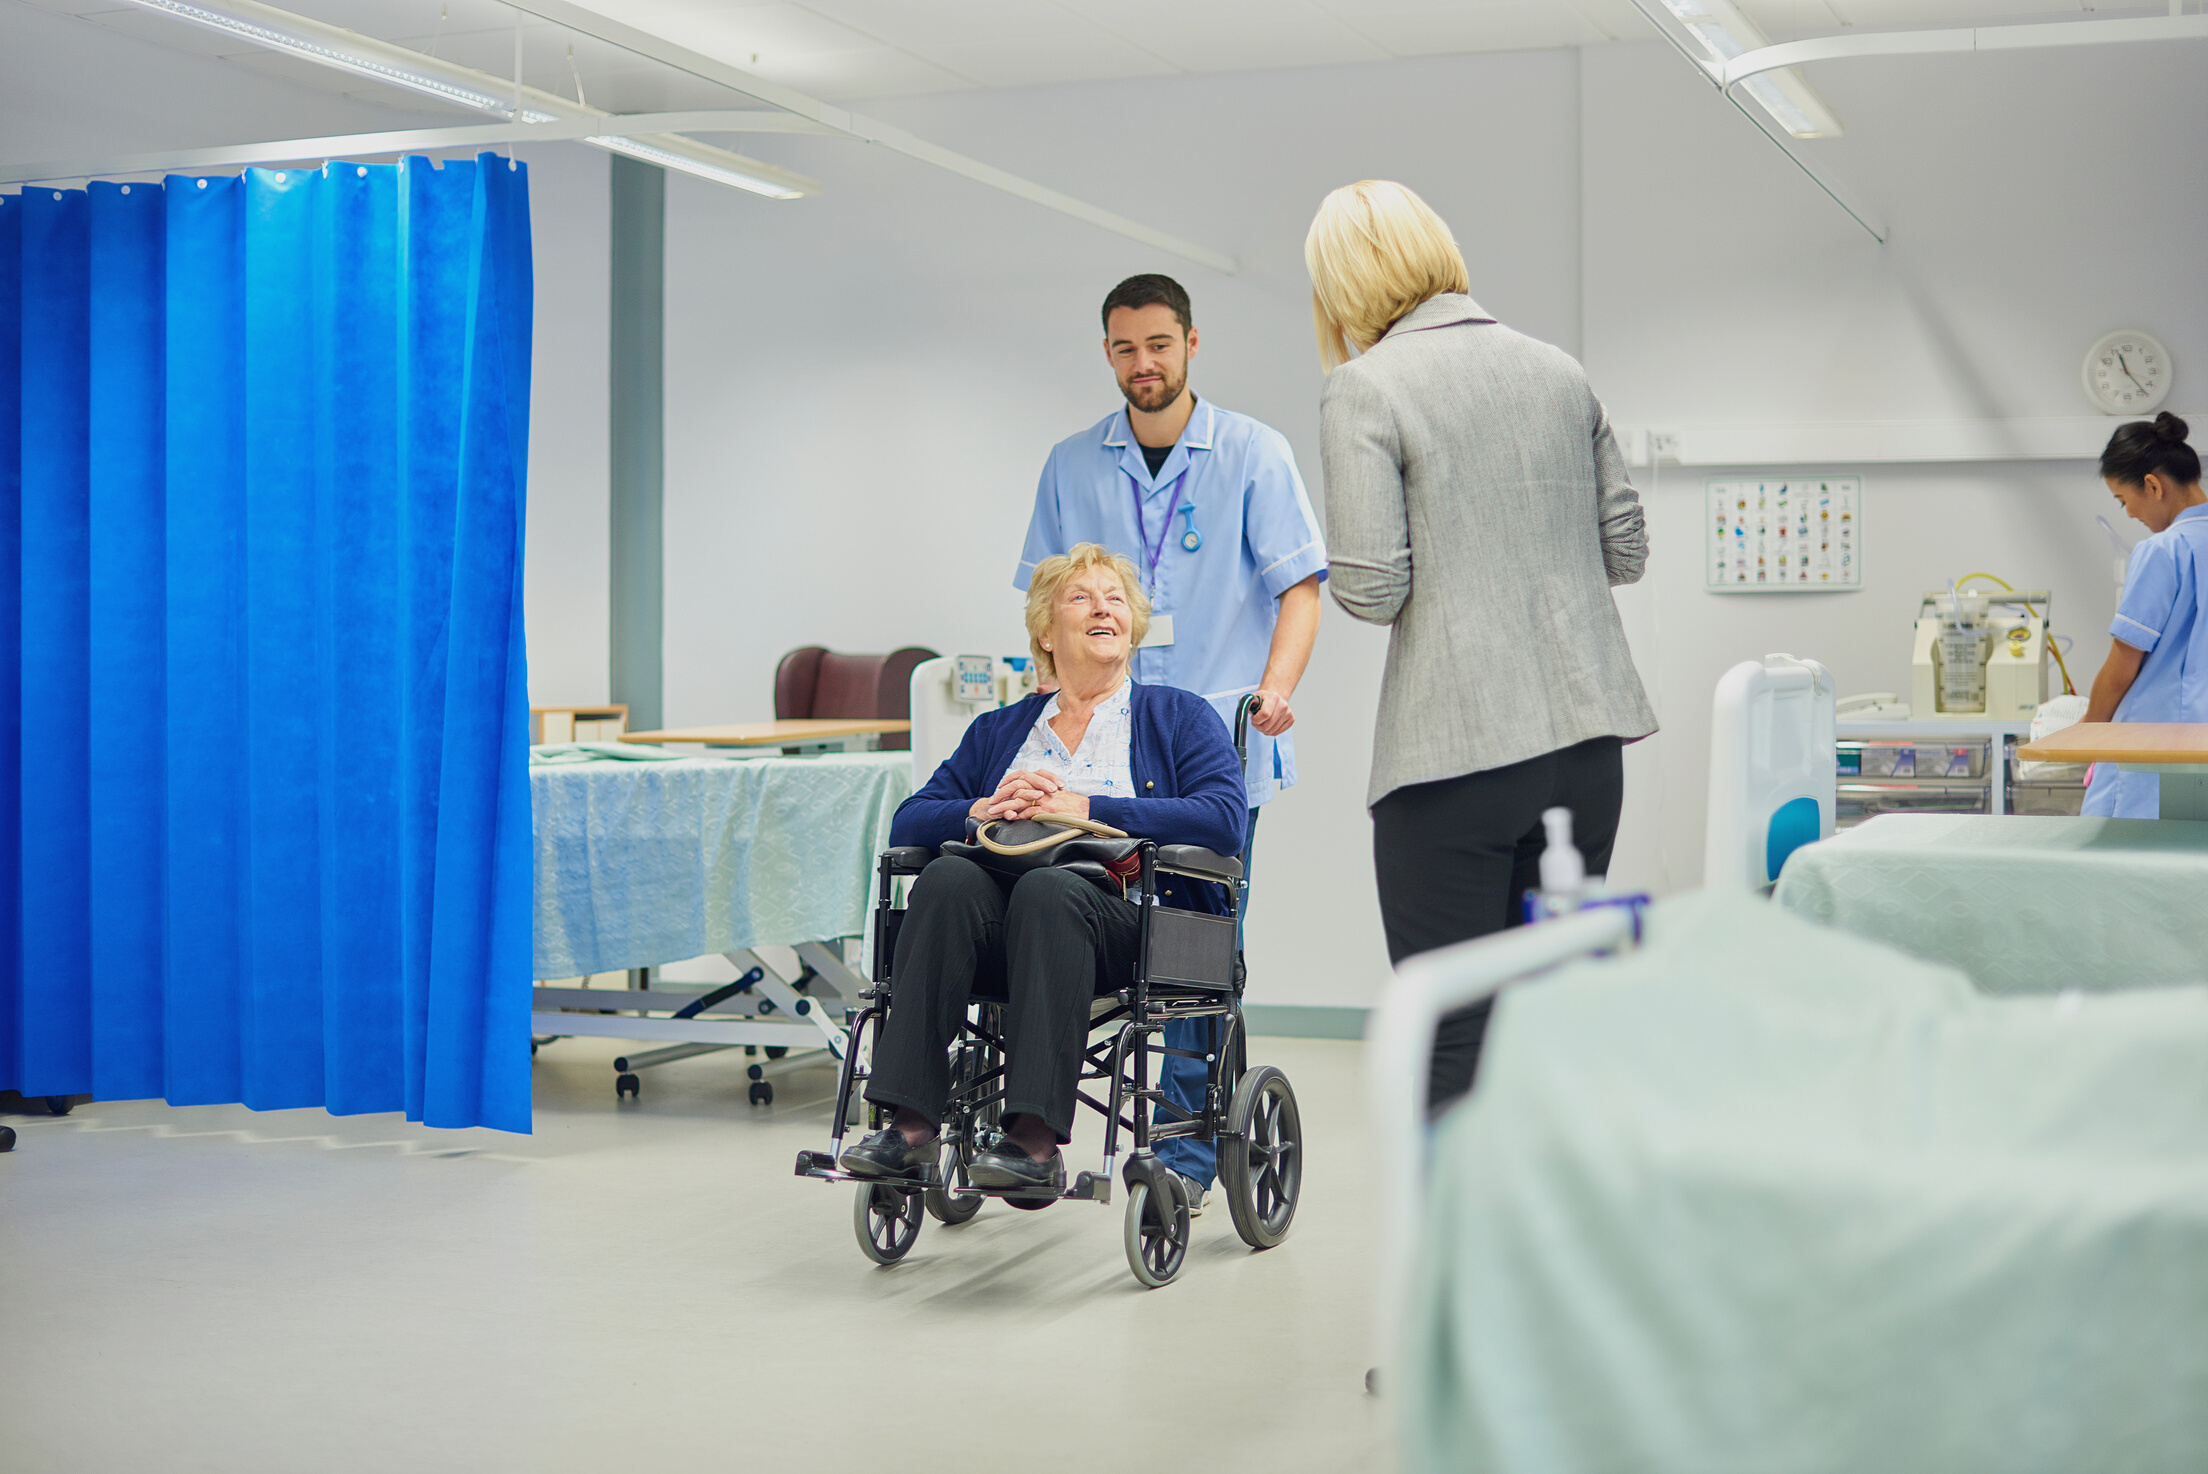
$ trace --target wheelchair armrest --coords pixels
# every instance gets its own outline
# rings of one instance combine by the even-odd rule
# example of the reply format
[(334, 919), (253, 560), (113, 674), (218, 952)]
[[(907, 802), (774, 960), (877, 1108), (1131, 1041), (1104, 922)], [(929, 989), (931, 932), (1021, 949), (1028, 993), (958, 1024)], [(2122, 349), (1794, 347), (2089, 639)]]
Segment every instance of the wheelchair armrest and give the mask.
[(883, 857), (888, 863), (893, 874), (906, 875), (917, 875), (937, 855), (933, 849), (925, 846), (903, 846), (889, 848), (883, 852)]
[(1159, 869), (1219, 883), (1230, 883), (1241, 878), (1243, 871), (1239, 858), (1223, 856), (1199, 845), (1159, 845), (1156, 864)]

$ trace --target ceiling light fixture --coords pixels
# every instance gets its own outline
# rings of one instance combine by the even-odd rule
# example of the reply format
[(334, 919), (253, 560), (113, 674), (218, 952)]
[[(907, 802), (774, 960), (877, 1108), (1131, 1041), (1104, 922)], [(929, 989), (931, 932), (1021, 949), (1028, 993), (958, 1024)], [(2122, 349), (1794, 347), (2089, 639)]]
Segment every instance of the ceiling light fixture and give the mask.
[[(619, 121), (599, 108), (251, 0), (133, 0), (138, 6), (234, 36), (257, 45), (504, 119), (534, 126), (581, 119)], [(587, 136), (584, 143), (776, 200), (798, 199), (819, 189), (818, 183), (802, 176), (674, 133), (619, 135), (610, 133)]]
[(485, 112), (526, 122), (555, 122), (554, 114), (516, 107), (514, 96), (494, 96), (369, 54), (364, 47), (329, 43), (282, 27), (176, 0), (135, 0), (144, 7), (326, 65)]
[[(1840, 121), (1794, 67), (1751, 75), (1738, 84), (1793, 138), (1835, 138), (1844, 132)], [(1726, 62), (1771, 44), (1761, 31), (1729, 0), (1662, 0), (1666, 8), (1701, 44), (1710, 55), (1706, 67), (1721, 77)]]

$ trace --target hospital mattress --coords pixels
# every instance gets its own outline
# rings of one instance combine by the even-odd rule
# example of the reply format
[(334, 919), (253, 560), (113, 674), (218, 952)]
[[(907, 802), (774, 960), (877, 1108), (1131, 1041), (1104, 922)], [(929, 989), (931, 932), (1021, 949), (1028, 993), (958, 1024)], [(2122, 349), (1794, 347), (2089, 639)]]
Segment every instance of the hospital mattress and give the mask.
[(2122, 988), (2208, 980), (2208, 822), (2017, 816), (1888, 815), (1792, 854), (1773, 894), (1779, 906), (1926, 959), (1958, 967), (1989, 992)]
[(2198, 1471), (2208, 1438), (2208, 987), (1997, 999), (1942, 969), (1745, 897), (1698, 893), (1653, 907), (1644, 948), (1513, 987), (1502, 997), (1475, 1091), (1438, 1129), (1402, 1360), (1405, 1465), (1412, 1470), (1662, 1471)]
[(690, 758), (671, 761), (576, 761), (530, 767), (536, 859), (534, 972), (542, 980), (655, 965), (743, 948), (862, 935), (869, 906), (875, 857), (887, 844), (891, 815), (910, 791), (911, 755), (902, 752), (757, 759)]

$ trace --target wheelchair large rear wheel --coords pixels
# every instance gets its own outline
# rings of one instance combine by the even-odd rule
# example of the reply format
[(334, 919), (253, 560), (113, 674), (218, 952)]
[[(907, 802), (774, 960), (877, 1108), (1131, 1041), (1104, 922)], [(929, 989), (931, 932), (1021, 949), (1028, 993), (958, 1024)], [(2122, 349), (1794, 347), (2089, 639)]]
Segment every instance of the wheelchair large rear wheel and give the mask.
[(922, 1194), (864, 1182), (857, 1187), (854, 1211), (854, 1231), (862, 1249), (876, 1264), (890, 1265), (904, 1258), (916, 1240), (923, 1222)]
[(1231, 1136), (1219, 1144), (1218, 1168), (1236, 1230), (1245, 1243), (1258, 1250), (1277, 1246), (1288, 1234), (1300, 1192), (1302, 1149), (1300, 1118), (1294, 1093), (1285, 1075), (1273, 1066), (1261, 1066), (1242, 1075), (1229, 1107), (1227, 1129)]
[(1176, 1278), (1184, 1264), (1190, 1237), (1189, 1210), (1177, 1182), (1168, 1177), (1165, 1191), (1154, 1196), (1148, 1183), (1138, 1180), (1129, 1185), (1123, 1232), (1126, 1255), (1132, 1273), (1147, 1288), (1161, 1287)]

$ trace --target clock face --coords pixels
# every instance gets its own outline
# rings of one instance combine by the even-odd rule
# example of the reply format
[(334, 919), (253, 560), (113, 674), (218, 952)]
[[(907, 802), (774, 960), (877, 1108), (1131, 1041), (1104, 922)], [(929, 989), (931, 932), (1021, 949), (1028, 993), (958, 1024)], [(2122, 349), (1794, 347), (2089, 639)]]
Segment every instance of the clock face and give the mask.
[(2087, 353), (2082, 370), (2083, 387), (2089, 399), (2105, 414), (2136, 416), (2151, 414), (2166, 399), (2170, 386), (2170, 361), (2166, 349), (2154, 337), (2139, 331), (2118, 331), (2102, 337)]

